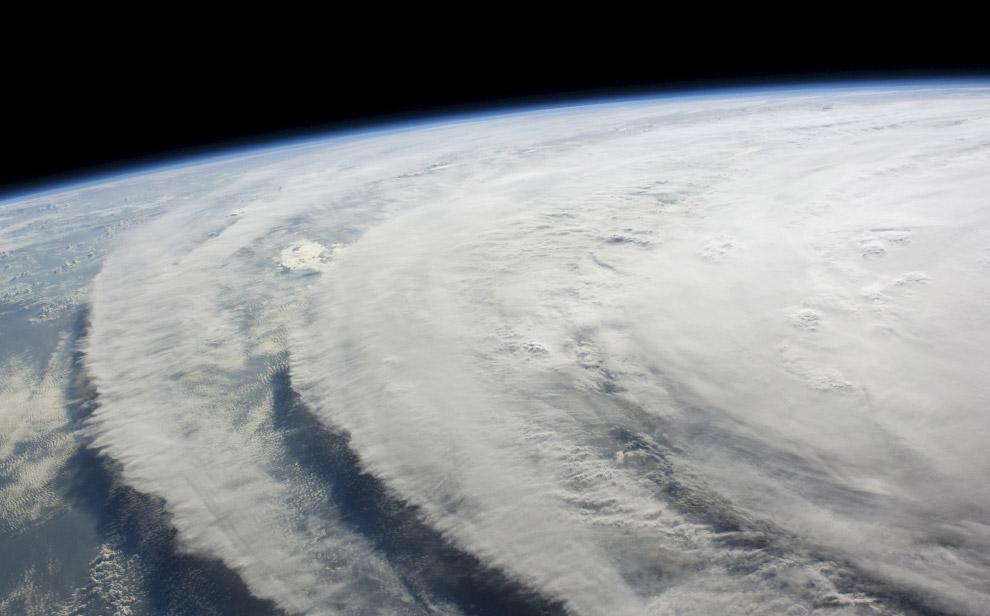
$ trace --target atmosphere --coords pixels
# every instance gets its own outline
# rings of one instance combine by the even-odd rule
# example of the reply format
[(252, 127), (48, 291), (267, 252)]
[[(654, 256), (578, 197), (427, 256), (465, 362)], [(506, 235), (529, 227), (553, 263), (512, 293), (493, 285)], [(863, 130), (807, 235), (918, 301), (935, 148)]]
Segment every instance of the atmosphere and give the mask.
[(719, 615), (987, 615), (990, 602), (990, 315), (990, 82), (962, 79), (784, 84), (512, 103), (291, 136), (127, 166), (7, 195), (0, 210), (0, 614)]

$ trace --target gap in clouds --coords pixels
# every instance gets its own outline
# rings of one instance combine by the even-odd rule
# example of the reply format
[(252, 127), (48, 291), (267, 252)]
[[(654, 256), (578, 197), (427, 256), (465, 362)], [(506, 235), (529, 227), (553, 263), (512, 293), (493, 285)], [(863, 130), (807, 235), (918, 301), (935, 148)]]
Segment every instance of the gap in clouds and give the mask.
[[(74, 595), (65, 608), (68, 613), (116, 613), (124, 606), (143, 612), (194, 616), (201, 614), (237, 616), (243, 614), (274, 615), (283, 614), (273, 602), (255, 597), (236, 573), (225, 567), (219, 559), (192, 554), (181, 549), (164, 500), (141, 492), (122, 481), (118, 463), (86, 445), (88, 437), (81, 437), (83, 445), (67, 464), (60, 479), (67, 501), (94, 521), (100, 549), (93, 559), (89, 583)], [(87, 372), (82, 349), (89, 326), (87, 310), (82, 310), (77, 318), (74, 329), (75, 343), (68, 394), (67, 414), (76, 434), (83, 434), (85, 422), (99, 405), (99, 395)], [(105, 554), (112, 554), (119, 562), (108, 566)], [(121, 577), (130, 578), (127, 586), (121, 583)], [(135, 593), (126, 598), (122, 593)]]
[[(657, 486), (657, 499), (669, 502), (690, 519), (711, 528), (713, 544), (727, 551), (739, 551), (757, 555), (749, 559), (739, 559), (732, 564), (731, 571), (738, 575), (758, 574), (760, 569), (776, 559), (804, 558), (825, 564), (836, 590), (847, 595), (869, 596), (879, 600), (887, 607), (909, 616), (945, 616), (956, 613), (935, 606), (917, 590), (885, 580), (836, 551), (817, 545), (776, 525), (772, 521), (755, 516), (739, 508), (678, 462), (684, 443), (675, 444), (665, 436), (678, 430), (668, 422), (631, 405), (625, 400), (606, 394), (602, 405), (621, 405), (629, 415), (636, 418), (633, 424), (616, 428), (612, 438), (621, 445), (623, 465)], [(740, 428), (723, 425), (726, 419), (720, 411), (691, 402), (686, 392), (678, 392), (679, 386), (674, 383), (666, 383), (680, 408), (697, 417), (679, 438), (697, 445), (700, 451), (727, 447), (748, 456), (756, 449), (763, 454), (758, 463), (784, 468), (793, 463), (790, 471), (815, 484), (821, 490), (834, 490), (840, 487), (825, 484), (812, 472), (800, 474), (807, 461), (782, 449), (775, 450), (764, 442), (741, 442)], [(826, 595), (822, 605), (829, 603)]]
[(565, 614), (565, 609), (560, 602), (547, 599), (518, 581), (510, 579), (502, 572), (483, 563), (476, 557), (455, 547), (436, 530), (422, 520), (416, 508), (400, 501), (376, 478), (362, 469), (360, 461), (349, 445), (349, 437), (344, 433), (331, 430), (315, 417), (293, 388), (289, 371), (286, 367), (274, 373), (271, 379), (273, 398), (273, 424), (284, 436), (287, 455), (315, 475), (322, 477), (331, 486), (330, 495), (343, 520), (389, 560), (414, 594), (422, 599), (424, 595), (454, 604), (462, 613), (483, 616), (513, 615), (518, 616)]

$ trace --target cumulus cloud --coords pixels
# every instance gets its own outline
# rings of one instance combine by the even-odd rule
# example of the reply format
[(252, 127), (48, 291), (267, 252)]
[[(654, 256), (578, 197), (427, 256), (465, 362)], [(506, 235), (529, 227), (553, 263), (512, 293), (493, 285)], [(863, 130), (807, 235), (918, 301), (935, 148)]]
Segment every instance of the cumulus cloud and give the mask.
[(0, 450), (0, 479), (4, 488), (0, 491), (0, 523), (6, 531), (19, 531), (28, 526), (37, 524), (58, 509), (60, 502), (52, 484), (62, 467), (76, 449), (75, 439), (70, 431), (65, 411), (64, 387), (68, 371), (68, 341), (64, 339), (39, 375), (29, 361), (16, 357), (0, 369)]

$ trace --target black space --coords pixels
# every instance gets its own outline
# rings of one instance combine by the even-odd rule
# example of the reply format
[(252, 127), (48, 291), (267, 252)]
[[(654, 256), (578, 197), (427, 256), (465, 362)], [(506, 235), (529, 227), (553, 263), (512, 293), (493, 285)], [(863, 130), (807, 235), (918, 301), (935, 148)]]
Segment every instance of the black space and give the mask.
[(672, 37), (669, 28), (653, 39), (631, 34), (635, 44), (614, 33), (606, 39), (532, 44), (534, 33), (509, 33), (482, 41), (433, 42), (413, 36), (391, 41), (327, 42), (331, 37), (294, 44), (285, 39), (256, 39), (253, 47), (223, 41), (206, 50), (183, 51), (183, 32), (144, 41), (140, 33), (125, 40), (99, 43), (83, 37), (48, 57), (8, 62), (0, 119), (0, 198), (138, 165), (284, 137), (453, 112), (615, 94), (674, 91), (708, 87), (789, 84), (802, 82), (943, 77), (990, 77), (990, 55), (978, 38), (966, 39), (961, 33), (953, 46), (908, 36), (907, 44), (852, 45), (844, 33), (834, 32), (803, 47), (804, 32), (797, 31), (785, 40), (761, 35), (759, 46), (747, 35), (713, 43), (712, 38)]

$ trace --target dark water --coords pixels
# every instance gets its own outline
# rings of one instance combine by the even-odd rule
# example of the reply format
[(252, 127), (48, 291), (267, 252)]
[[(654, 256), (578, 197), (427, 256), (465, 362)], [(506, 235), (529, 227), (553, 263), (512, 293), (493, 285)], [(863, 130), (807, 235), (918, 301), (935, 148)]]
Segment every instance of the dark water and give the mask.
[[(87, 445), (84, 423), (99, 403), (98, 393), (85, 372), (83, 353), (73, 352), (71, 375), (66, 394), (68, 423), (66, 429), (76, 435), (78, 447), (51, 485), (66, 505), (58, 514), (28, 529), (0, 531), (0, 549), (4, 565), (0, 570), (0, 598), (17, 591), (28, 572), (33, 571), (34, 584), (54, 603), (61, 603), (73, 614), (115, 614), (126, 604), (137, 614), (213, 615), (280, 614), (271, 602), (261, 600), (251, 595), (239, 577), (218, 561), (182, 552), (163, 500), (139, 492), (122, 483), (118, 466)], [(76, 349), (85, 337), (88, 324), (86, 311), (79, 311), (70, 323)], [(26, 603), (14, 602), (7, 607), (16, 613), (27, 610)], [(101, 553), (101, 548), (114, 556), (110, 562)]]
[(332, 500), (353, 531), (365, 537), (396, 569), (414, 595), (425, 601), (439, 600), (457, 606), (463, 613), (490, 616), (513, 614), (523, 616), (565, 614), (563, 606), (540, 595), (497, 570), (483, 564), (475, 557), (456, 548), (439, 533), (421, 520), (416, 509), (402, 502), (390, 494), (380, 480), (362, 471), (358, 458), (350, 448), (347, 435), (329, 430), (313, 415), (293, 389), (289, 372), (282, 369), (272, 377), (275, 428), (284, 434), (289, 456), (305, 468), (329, 483)]

